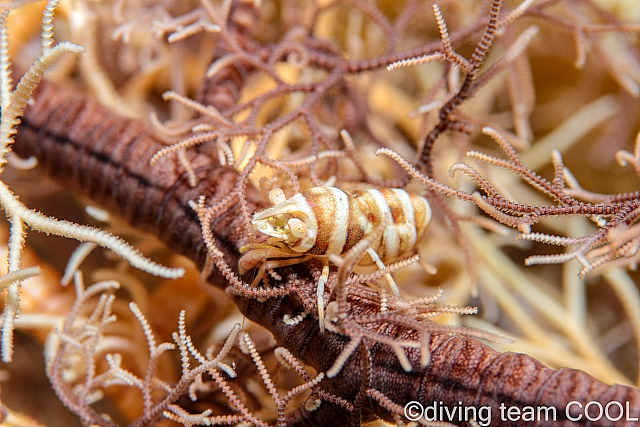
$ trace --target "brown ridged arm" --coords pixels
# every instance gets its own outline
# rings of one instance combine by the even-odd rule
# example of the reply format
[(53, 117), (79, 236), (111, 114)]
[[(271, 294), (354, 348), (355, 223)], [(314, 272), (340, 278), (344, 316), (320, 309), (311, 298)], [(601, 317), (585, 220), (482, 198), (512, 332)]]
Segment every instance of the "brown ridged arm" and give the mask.
[[(427, 406), (440, 401), (451, 410), (456, 407), (491, 407), (492, 425), (518, 426), (613, 425), (605, 420), (589, 423), (583, 415), (581, 422), (573, 423), (565, 419), (565, 405), (574, 400), (583, 403), (597, 399), (603, 406), (613, 400), (629, 406), (631, 417), (640, 417), (640, 390), (631, 387), (607, 386), (579, 370), (551, 370), (527, 355), (497, 352), (476, 340), (463, 337), (433, 334), (430, 342), (431, 360), (428, 366), (422, 368), (418, 351), (406, 351), (414, 369), (408, 373), (403, 370), (393, 350), (388, 346), (364, 340), (335, 378), (322, 380), (321, 387), (328, 395), (319, 408), (311, 413), (300, 407), (290, 414), (290, 425), (348, 425), (379, 418), (393, 420), (393, 407), (373, 397), (382, 395), (391, 403), (401, 408), (410, 401), (418, 401)], [(44, 170), (55, 179), (83, 191), (95, 200), (120, 213), (135, 226), (154, 233), (174, 250), (191, 258), (199, 268), (204, 265), (206, 253), (197, 216), (187, 204), (204, 194), (210, 205), (224, 197), (236, 185), (237, 173), (232, 169), (221, 167), (215, 158), (203, 149), (189, 149), (187, 154), (199, 180), (195, 189), (189, 186), (187, 175), (177, 161), (171, 158), (162, 159), (155, 167), (149, 167), (149, 159), (162, 147), (145, 124), (119, 117), (83, 95), (44, 82), (34, 96), (36, 103), (28, 108), (18, 131), (14, 151), (22, 157), (36, 156)], [(314, 300), (315, 282), (303, 265), (295, 269), (299, 279), (292, 294), (263, 301), (237, 297), (236, 302), (246, 316), (269, 329), (273, 333), (278, 345), (285, 347), (306, 363), (326, 373), (350, 339), (328, 331), (319, 334), (317, 313), (313, 312), (296, 326), (283, 323), (283, 315), (297, 316)], [(246, 235), (239, 231), (242, 219), (236, 206), (232, 205), (214, 223), (212, 227), (231, 267), (237, 268), (238, 248), (247, 242)], [(556, 408), (557, 422), (500, 422), (500, 403), (506, 408), (544, 405)], [(350, 310), (353, 317), (380, 310), (375, 299), (367, 301), (350, 296)], [(410, 337), (415, 332), (382, 322), (375, 328), (389, 336)], [(248, 207), (253, 211), (264, 204), (256, 190), (246, 188)], [(209, 280), (223, 289), (227, 282), (215, 272)], [(638, 422), (622, 420), (615, 426), (633, 426)], [(353, 406), (340, 405), (337, 396)]]
[[(20, 126), (14, 152), (22, 157), (35, 156), (46, 173), (58, 180), (80, 190), (96, 201), (119, 213), (134, 226), (153, 233), (176, 251), (194, 260), (198, 266), (203, 266), (206, 253), (196, 212), (189, 205), (189, 200), (197, 201), (202, 194), (207, 197), (207, 206), (218, 201), (228, 194), (236, 183), (237, 173), (232, 169), (220, 167), (217, 159), (196, 150), (189, 150), (187, 156), (198, 178), (197, 187), (190, 187), (185, 170), (174, 157), (162, 158), (154, 168), (149, 165), (150, 158), (164, 146), (153, 137), (150, 128), (140, 122), (120, 117), (80, 93), (63, 89), (49, 82), (43, 82), (34, 96), (35, 106), (28, 108)], [(236, 253), (238, 247), (246, 243), (246, 235), (238, 233), (242, 219), (234, 205), (213, 224), (218, 238), (225, 246), (230, 241), (231, 247), (226, 248), (230, 256)], [(264, 203), (258, 193), (249, 188), (246, 193), (249, 207), (254, 210)]]
[[(476, 407), (477, 421), (492, 420), (491, 426), (614, 426), (627, 427), (636, 426), (640, 417), (640, 390), (633, 387), (604, 384), (582, 371), (571, 369), (551, 369), (528, 355), (510, 352), (500, 353), (474, 338), (433, 334), (430, 342), (431, 360), (426, 368), (421, 367), (419, 352), (408, 353), (413, 369), (410, 373), (404, 372), (392, 348), (377, 343), (356, 353), (332, 382), (322, 382), (323, 388), (352, 402), (366, 389), (376, 390), (401, 407), (413, 401), (420, 402), (424, 408), (436, 405), (436, 410), (444, 406), (450, 409)], [(336, 356), (348, 342), (346, 338), (329, 333), (319, 334), (316, 318), (310, 316), (293, 331), (287, 330), (285, 326), (270, 328), (279, 344), (284, 345), (297, 355), (320, 371), (326, 371), (333, 365)], [(285, 314), (294, 315), (301, 310), (288, 300), (278, 305), (278, 311), (251, 301), (246, 312), (259, 317), (281, 317)], [(599, 402), (603, 408), (611, 401), (610, 414), (614, 418), (619, 414), (616, 401), (623, 407), (624, 417), (613, 425), (604, 416), (599, 421), (591, 422), (583, 415), (588, 402)], [(297, 414), (297, 425), (327, 426), (335, 417), (335, 412), (321, 406), (326, 411), (310, 414), (302, 409)], [(377, 417), (392, 421), (394, 415), (369, 398), (360, 406), (362, 421)], [(411, 338), (412, 332), (400, 329), (397, 325), (381, 324), (378, 330), (385, 330), (389, 336)], [(528, 422), (524, 414), (536, 410), (534, 423)], [(592, 418), (597, 417), (598, 408), (592, 404), (589, 412)], [(352, 308), (352, 315), (364, 314), (360, 305)], [(445, 411), (443, 421), (458, 421), (458, 418), (448, 418)], [(371, 306), (364, 311), (376, 310)], [(367, 371), (372, 374), (368, 380)], [(567, 414), (575, 421), (568, 419)]]

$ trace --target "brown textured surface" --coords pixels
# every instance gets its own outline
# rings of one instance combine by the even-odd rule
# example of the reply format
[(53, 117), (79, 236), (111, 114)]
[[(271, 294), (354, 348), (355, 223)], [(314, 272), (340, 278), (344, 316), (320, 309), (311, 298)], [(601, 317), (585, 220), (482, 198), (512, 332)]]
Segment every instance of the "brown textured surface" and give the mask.
[[(161, 159), (155, 167), (149, 166), (149, 160), (163, 145), (153, 138), (148, 127), (138, 122), (116, 116), (105, 108), (78, 93), (62, 89), (44, 81), (33, 98), (37, 100), (36, 107), (28, 109), (19, 131), (19, 139), (13, 150), (21, 157), (36, 156), (42, 168), (51, 176), (84, 192), (96, 201), (119, 212), (133, 225), (155, 234), (173, 249), (203, 265), (205, 250), (196, 213), (187, 203), (203, 195), (207, 197), (207, 206), (227, 195), (236, 183), (237, 172), (221, 166), (207, 154), (191, 150), (187, 155), (199, 179), (197, 187), (190, 187), (186, 173), (174, 157)], [(237, 248), (246, 243), (246, 235), (240, 231), (241, 218), (234, 206), (214, 224), (221, 242), (233, 242), (236, 246), (228, 251), (230, 256)], [(247, 190), (247, 203), (252, 210), (262, 206), (264, 202), (255, 191)]]
[[(155, 233), (177, 252), (187, 255), (202, 267), (205, 252), (196, 215), (187, 202), (205, 194), (209, 204), (223, 198), (235, 185), (236, 172), (219, 166), (216, 160), (197, 150), (189, 150), (188, 155), (200, 181), (196, 188), (189, 187), (186, 175), (174, 159), (162, 159), (154, 169), (148, 165), (148, 159), (161, 147), (144, 124), (122, 118), (80, 95), (44, 82), (35, 96), (36, 104), (28, 108), (16, 139), (15, 152), (24, 158), (34, 154), (48, 174), (83, 191), (96, 200), (123, 214), (133, 225)], [(565, 405), (572, 400), (586, 402), (598, 399), (603, 405), (610, 401), (629, 402), (633, 417), (640, 417), (640, 391), (635, 388), (602, 384), (583, 372), (572, 370), (550, 370), (527, 355), (495, 352), (477, 340), (435, 334), (431, 338), (431, 364), (421, 369), (417, 350), (408, 354), (414, 370), (406, 374), (390, 347), (365, 340), (336, 377), (322, 382), (322, 388), (355, 404), (353, 413), (326, 401), (313, 413), (300, 408), (290, 415), (291, 425), (345, 425), (380, 417), (392, 421), (391, 414), (365, 395), (367, 389), (376, 389), (400, 406), (415, 399), (428, 405), (437, 400), (449, 406), (492, 405), (492, 425), (606, 426), (610, 423), (573, 423), (563, 419)], [(349, 339), (331, 332), (319, 333), (317, 319), (313, 314), (296, 326), (289, 326), (282, 322), (283, 314), (296, 315), (305, 309), (304, 300), (314, 298), (314, 282), (308, 271), (299, 265), (296, 270), (301, 280), (294, 294), (261, 302), (237, 297), (237, 304), (246, 316), (268, 328), (274, 335), (279, 346), (283, 346), (319, 371), (327, 371)], [(246, 242), (237, 208), (233, 206), (216, 220), (213, 227), (231, 266), (237, 266), (237, 249)], [(498, 423), (500, 402), (507, 406), (550, 405), (558, 408), (558, 423)], [(351, 315), (358, 316), (379, 311), (377, 303), (361, 296), (351, 295)], [(412, 333), (397, 326), (381, 322), (377, 327), (379, 332), (398, 337)], [(256, 191), (247, 189), (248, 206), (252, 210), (263, 205)], [(217, 273), (212, 280), (217, 286), (225, 287)], [(615, 426), (631, 426), (637, 423), (620, 421)]]

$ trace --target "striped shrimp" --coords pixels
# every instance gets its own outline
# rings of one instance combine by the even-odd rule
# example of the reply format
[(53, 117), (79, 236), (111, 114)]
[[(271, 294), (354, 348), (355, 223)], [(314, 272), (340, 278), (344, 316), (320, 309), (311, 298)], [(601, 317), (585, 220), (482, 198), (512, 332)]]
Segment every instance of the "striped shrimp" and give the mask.
[[(343, 255), (360, 241), (370, 235), (385, 220), (388, 224), (382, 236), (371, 244), (367, 251), (369, 256), (364, 256), (358, 266), (376, 265), (381, 269), (385, 269), (385, 263), (391, 263), (412, 252), (424, 236), (431, 218), (431, 207), (425, 198), (401, 189), (374, 189), (346, 191), (333, 187), (313, 187), (286, 200), (283, 190), (277, 188), (271, 191), (269, 198), (274, 206), (255, 213), (252, 219), (253, 229), (270, 236), (264, 243), (246, 245), (241, 250), (244, 254), (238, 263), (241, 274), (261, 264), (254, 284), (260, 280), (266, 270), (300, 263), (319, 256), (324, 264), (317, 291), (320, 326), (324, 330), (324, 288), (329, 274), (328, 259), (329, 255)], [(387, 280), (394, 293), (398, 295), (398, 288), (388, 273)]]

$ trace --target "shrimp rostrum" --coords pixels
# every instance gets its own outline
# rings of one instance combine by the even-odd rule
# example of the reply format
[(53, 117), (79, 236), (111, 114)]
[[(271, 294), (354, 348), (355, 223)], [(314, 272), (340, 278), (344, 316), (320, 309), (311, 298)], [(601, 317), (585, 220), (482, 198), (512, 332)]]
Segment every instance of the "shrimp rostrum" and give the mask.
[[(301, 263), (313, 258), (320, 258), (324, 265), (318, 285), (318, 310), (321, 330), (324, 326), (324, 287), (328, 279), (329, 272), (328, 257), (332, 255), (343, 255), (360, 241), (370, 235), (383, 221), (387, 224), (381, 237), (372, 243), (358, 265), (363, 266), (375, 265), (383, 270), (386, 263), (391, 263), (411, 253), (424, 236), (431, 218), (431, 207), (425, 198), (401, 189), (373, 189), (346, 191), (333, 187), (314, 187), (287, 199), (281, 189), (273, 189), (268, 197), (274, 206), (255, 213), (252, 219), (253, 229), (270, 237), (264, 242), (246, 245), (241, 250), (244, 254), (238, 263), (241, 275), (260, 264), (254, 284), (260, 281), (266, 270)], [(387, 273), (387, 280), (393, 292), (397, 294), (398, 288)]]

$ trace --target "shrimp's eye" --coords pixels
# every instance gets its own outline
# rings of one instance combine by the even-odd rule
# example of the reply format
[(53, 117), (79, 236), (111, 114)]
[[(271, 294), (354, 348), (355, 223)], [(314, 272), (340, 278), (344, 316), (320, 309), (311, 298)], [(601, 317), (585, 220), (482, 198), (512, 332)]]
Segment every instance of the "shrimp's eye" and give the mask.
[(299, 219), (295, 218), (291, 218), (288, 222), (288, 224), (290, 231), (293, 236), (298, 238), (303, 237), (306, 235), (307, 231), (307, 227), (305, 223)]
[(269, 198), (270, 202), (274, 205), (277, 205), (285, 201), (286, 197), (282, 189), (278, 188), (275, 188), (269, 192)]

